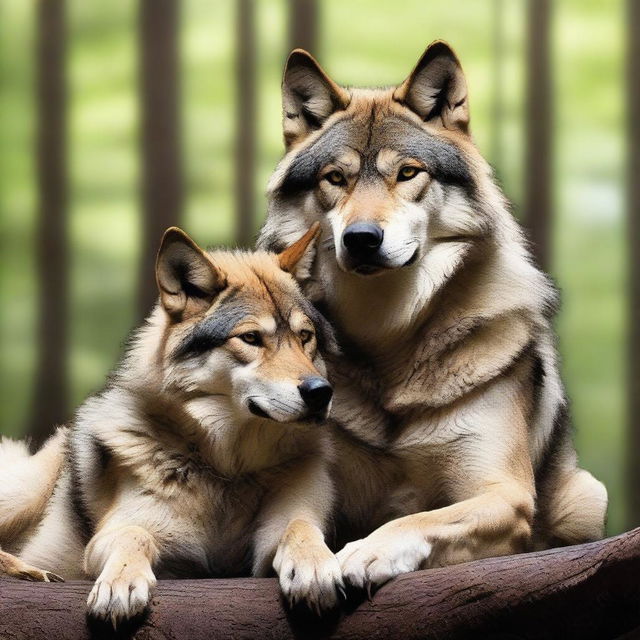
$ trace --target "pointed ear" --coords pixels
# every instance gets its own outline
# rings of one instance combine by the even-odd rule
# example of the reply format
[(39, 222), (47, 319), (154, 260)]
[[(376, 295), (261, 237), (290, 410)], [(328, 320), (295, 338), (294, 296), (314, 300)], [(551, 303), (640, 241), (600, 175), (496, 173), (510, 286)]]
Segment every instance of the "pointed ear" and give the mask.
[(314, 252), (315, 242), (320, 232), (320, 226), (319, 222), (315, 222), (303, 236), (290, 246), (278, 255), (278, 262), (281, 269), (293, 275), (298, 281), (309, 277), (309, 273), (314, 256)]
[(310, 54), (302, 49), (295, 49), (289, 56), (285, 66), (282, 86), (283, 108), (283, 125), (285, 144), (287, 149), (293, 144), (303, 139), (313, 131), (321, 127), (323, 122), (335, 111), (344, 109), (348, 106), (350, 98), (348, 92), (339, 86), (329, 78)]
[(167, 312), (174, 320), (179, 321), (206, 310), (216, 296), (226, 285), (226, 280), (220, 271), (216, 268), (198, 245), (183, 231), (176, 227), (171, 227), (165, 233), (156, 259), (156, 277), (161, 303)]
[(466, 80), (456, 54), (446, 42), (436, 41), (429, 46), (410, 75), (394, 92), (394, 99), (405, 104), (425, 121), (440, 125), (447, 129), (456, 129), (468, 133), (469, 117)]

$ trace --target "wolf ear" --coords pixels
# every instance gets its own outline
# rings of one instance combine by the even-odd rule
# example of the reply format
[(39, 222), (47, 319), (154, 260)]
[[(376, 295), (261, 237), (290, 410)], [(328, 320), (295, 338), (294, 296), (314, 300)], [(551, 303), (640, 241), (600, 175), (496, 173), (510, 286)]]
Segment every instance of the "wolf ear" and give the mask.
[(313, 131), (321, 127), (322, 123), (335, 111), (345, 109), (348, 105), (350, 99), (347, 91), (340, 87), (327, 76), (313, 57), (307, 52), (301, 49), (294, 49), (285, 64), (282, 87), (283, 107), (283, 127), (286, 149), (296, 142), (303, 139)]
[(171, 227), (164, 234), (156, 261), (156, 277), (161, 303), (167, 312), (174, 320), (178, 321), (194, 315), (208, 308), (215, 297), (226, 285), (226, 279), (207, 257), (201, 248), (183, 231), (176, 227)]
[(406, 105), (425, 121), (440, 124), (446, 129), (457, 129), (468, 133), (469, 117), (466, 80), (456, 54), (446, 42), (436, 41), (429, 46), (410, 75), (394, 92), (394, 99)]
[(302, 280), (310, 276), (309, 275), (314, 256), (314, 250), (315, 242), (320, 232), (320, 226), (319, 222), (315, 222), (303, 236), (278, 255), (278, 262), (281, 269), (291, 274), (298, 280)]

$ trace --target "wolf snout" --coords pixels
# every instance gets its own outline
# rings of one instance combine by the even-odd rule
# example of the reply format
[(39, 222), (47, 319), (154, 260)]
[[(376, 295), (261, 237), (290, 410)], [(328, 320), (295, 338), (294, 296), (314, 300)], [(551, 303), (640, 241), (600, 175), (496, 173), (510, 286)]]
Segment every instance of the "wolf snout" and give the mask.
[(333, 395), (333, 389), (327, 380), (321, 377), (314, 376), (303, 379), (298, 388), (298, 389), (303, 400), (312, 413), (321, 413), (325, 411), (329, 405)]
[(383, 229), (376, 224), (367, 222), (358, 222), (347, 226), (343, 233), (342, 240), (345, 247), (350, 255), (357, 260), (365, 261), (375, 256), (383, 242), (384, 234)]

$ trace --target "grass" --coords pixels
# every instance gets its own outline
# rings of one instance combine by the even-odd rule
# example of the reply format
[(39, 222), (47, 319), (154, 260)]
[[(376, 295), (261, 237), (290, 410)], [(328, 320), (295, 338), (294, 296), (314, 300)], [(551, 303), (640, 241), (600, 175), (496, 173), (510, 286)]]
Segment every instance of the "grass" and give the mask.
[[(606, 482), (611, 495), (610, 532), (624, 529), (624, 316), (625, 310), (623, 204), (623, 0), (559, 0), (554, 4), (555, 152), (556, 207), (553, 274), (563, 291), (564, 305), (558, 323), (565, 378), (572, 401), (582, 464)], [(71, 285), (70, 372), (73, 406), (101, 386), (133, 322), (135, 279), (139, 243), (138, 122), (135, 2), (116, 0), (103, 4), (70, 0), (68, 53), (69, 99)], [(523, 0), (504, 0), (503, 118), (493, 122), (493, 0), (462, 0), (454, 6), (432, 0), (408, 0), (396, 6), (380, 0), (322, 0), (320, 60), (338, 81), (357, 84), (393, 84), (406, 76), (428, 42), (438, 38), (448, 39), (459, 52), (469, 79), (473, 132), (480, 147), (495, 163), (505, 190), (518, 211), (523, 177), (523, 66), (525, 6)], [(0, 353), (0, 433), (21, 435), (28, 420), (35, 360), (34, 327), (37, 287), (34, 274), (35, 184), (33, 160), (33, 3), (0, 0)], [(181, 23), (183, 145), (187, 192), (183, 226), (204, 244), (230, 243), (233, 237), (234, 39), (234, 1), (184, 0)], [(281, 153), (279, 84), (286, 51), (286, 0), (261, 0), (257, 3), (258, 95), (256, 110), (258, 137), (256, 220), (263, 218), (265, 182)], [(492, 158), (496, 136), (501, 153)]]

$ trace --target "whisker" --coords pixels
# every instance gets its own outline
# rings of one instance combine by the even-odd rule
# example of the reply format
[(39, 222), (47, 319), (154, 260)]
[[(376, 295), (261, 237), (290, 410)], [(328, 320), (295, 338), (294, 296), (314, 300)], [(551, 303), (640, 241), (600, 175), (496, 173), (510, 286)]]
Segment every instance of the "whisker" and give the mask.
[(298, 411), (302, 408), (301, 405), (296, 406), (294, 405), (290, 405), (279, 399), (275, 398), (269, 398), (269, 401), (276, 406), (287, 411), (293, 412)]

